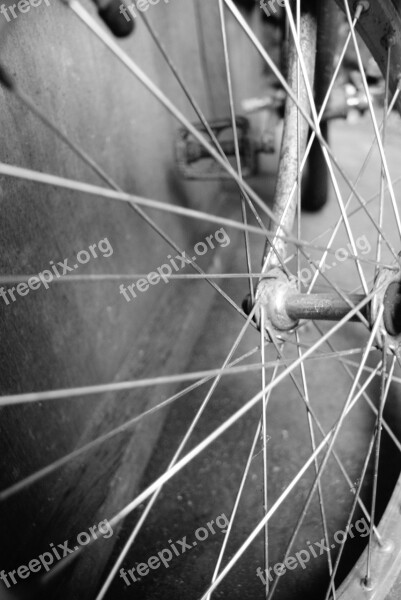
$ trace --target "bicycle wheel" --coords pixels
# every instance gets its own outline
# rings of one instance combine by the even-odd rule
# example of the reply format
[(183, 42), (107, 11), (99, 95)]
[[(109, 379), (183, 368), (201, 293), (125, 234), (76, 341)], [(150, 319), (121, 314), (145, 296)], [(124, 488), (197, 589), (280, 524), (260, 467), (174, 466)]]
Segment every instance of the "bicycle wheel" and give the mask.
[[(200, 574), (186, 572), (185, 598), (192, 589), (194, 597), (244, 597), (244, 589), (232, 584), (243, 556), (253, 541), (265, 553), (263, 569), (241, 583), (270, 597), (289, 597), (285, 577), (294, 541), (305, 542), (310, 562), (311, 545), (299, 527), (316, 495), (321, 516), (318, 527), (328, 548), (331, 531), (353, 528), (370, 539), (358, 562), (350, 564), (346, 535), (317, 562), (321, 598), (386, 597), (398, 574), (399, 484), (379, 487), (388, 507), (377, 507), (377, 481), (381, 442), (388, 436), (397, 475), (399, 470), (397, 422), (387, 421), (398, 408), (388, 400), (389, 410), (383, 417), (385, 404), (398, 382), (399, 296), (398, 249), (401, 230), (394, 186), (374, 110), (371, 116), (381, 155), (377, 170), (379, 203), (368, 202), (324, 143), (314, 109), (309, 117), (310, 86), (301, 86), (305, 71), (313, 74), (314, 11), (296, 6), (295, 20), (286, 3), (293, 43), (289, 59), (290, 85), (277, 74), (295, 109), (285, 117), (295, 123), (297, 153), (282, 152), (277, 193), (270, 208), (241, 176), (251, 163), (252, 141), (245, 121), (233, 115), (245, 74), (250, 82), (261, 70), (258, 55), (277, 71), (254, 32), (260, 15), (239, 12), (233, 2), (155, 2), (134, 18), (138, 20), (134, 36), (119, 46), (99, 25), (94, 11), (73, 0), (66, 5), (31, 7), (29, 14), (8, 12), (14, 36), (7, 36), (1, 49), (2, 119), (4, 134), (0, 167), (4, 212), (2, 266), (3, 357), (1, 446), (3, 459), (2, 492), (5, 537), (14, 541), (3, 549), (1, 579), (6, 594), (37, 593), (40, 597), (97, 598), (132, 595), (133, 586), (162, 566), (168, 579), (173, 558), (203, 563)], [(154, 514), (163, 514), (159, 500), (184, 466), (191, 464), (221, 435), (232, 430), (254, 409), (251, 439), (241, 439), (241, 429), (234, 434), (247, 449), (242, 467), (234, 464), (240, 490), (213, 507), (215, 519), (200, 523), (190, 549), (179, 527), (183, 511), (178, 509), (163, 535), (151, 538), (158, 549), (151, 562), (143, 545), (139, 547), (142, 565), (127, 569), (127, 553)], [(302, 199), (296, 190), (310, 127), (323, 147), (339, 208), (329, 234), (322, 220), (321, 241), (298, 219), (298, 234), (292, 234), (292, 222)], [(384, 71), (393, 109), (397, 102), (397, 67), (400, 50), (400, 18), (392, 3), (358, 4), (356, 16), (340, 3), (350, 21), (350, 44), (356, 26)], [(269, 465), (268, 431), (275, 403), (286, 396), (289, 385), (305, 415), (309, 442), (289, 469), (272, 485), (276, 465)], [(211, 366), (205, 351), (203, 370), (185, 373), (188, 357), (205, 323), (215, 292), (227, 303), (236, 333), (223, 360)], [(245, 534), (241, 528), (236, 547), (227, 546), (256, 451), (264, 458), (258, 467), (264, 490), (256, 493), (262, 512)], [(229, 402), (221, 412), (222, 422), (211, 431), (200, 420), (216, 387), (233, 377), (260, 390), (233, 410)], [(169, 448), (157, 444), (169, 405), (209, 382), (213, 383), (185, 431), (170, 420)], [(329, 414), (320, 414), (314, 365), (322, 361), (323, 378), (334, 363), (352, 382), (340, 387), (346, 403)], [(294, 486), (303, 481), (290, 510), (293, 515), (305, 503), (278, 568), (268, 529)], [(341, 514), (328, 517), (323, 474), (330, 461), (329, 470), (353, 488)], [(252, 314), (245, 320), (224, 279), (258, 285)], [(169, 112), (191, 135), (179, 137), (180, 158), (188, 180), (182, 181), (173, 168), (172, 123)], [(357, 436), (358, 427), (369, 433), (354, 456), (342, 457), (344, 441)], [(181, 575), (167, 588), (142, 592), (141, 597), (180, 597)], [(238, 206), (233, 207), (232, 188), (207, 180), (227, 174), (240, 190)], [(361, 396), (367, 401), (368, 416), (346, 417)], [(262, 272), (254, 273), (255, 256), (268, 237)], [(308, 295), (289, 276), (289, 265), (300, 281), (309, 269)], [(208, 553), (202, 542), (226, 529), (222, 551), (215, 536)], [(162, 455), (150, 469), (155, 481), (147, 481), (145, 469), (152, 453)], [(236, 274), (228, 270), (235, 251), (245, 263)], [(230, 64), (232, 42), (241, 46), (240, 64)], [(332, 254), (343, 265), (340, 275), (325, 263)], [(330, 289), (311, 295), (319, 276)], [(57, 26), (62, 18), (68, 33), (60, 45)], [(205, 477), (199, 470), (201, 487), (216, 466), (209, 461)], [(95, 266), (95, 260), (113, 257), (108, 269)], [(318, 325), (320, 318), (339, 321), (335, 326)], [(214, 165), (204, 164), (203, 151), (210, 152)], [(349, 187), (352, 193), (346, 207), (341, 199)], [(228, 328), (220, 318), (219, 339)], [(303, 54), (298, 55), (298, 20)], [(300, 588), (297, 569), (294, 598)], [(253, 347), (242, 344), (245, 332)], [(240, 233), (245, 235), (245, 252), (240, 244)], [(300, 422), (288, 419), (296, 432)], [(362, 217), (350, 226), (354, 213)], [(349, 332), (359, 327), (355, 340)], [(355, 524), (363, 519), (364, 532)], [(378, 409), (371, 399), (377, 393)], [(254, 313), (260, 332), (252, 323)]]

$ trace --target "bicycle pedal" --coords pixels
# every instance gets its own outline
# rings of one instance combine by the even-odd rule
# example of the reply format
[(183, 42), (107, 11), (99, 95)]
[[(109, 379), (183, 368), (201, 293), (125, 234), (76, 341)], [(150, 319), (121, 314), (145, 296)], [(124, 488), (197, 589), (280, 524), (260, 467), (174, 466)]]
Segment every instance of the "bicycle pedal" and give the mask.
[[(187, 179), (230, 179), (231, 177), (223, 168), (208, 152), (190, 132), (183, 128), (179, 130), (175, 146), (177, 166), (182, 176)], [(257, 152), (272, 151), (272, 140), (263, 137), (259, 142), (252, 137), (249, 119), (237, 115), (235, 120), (238, 140), (238, 145), (241, 162), (242, 174), (244, 178), (254, 175), (257, 170)], [(233, 169), (237, 168), (235, 152), (235, 136), (231, 119), (227, 118), (209, 122), (210, 129)], [(203, 125), (197, 123), (193, 125), (215, 148), (215, 144), (210, 133)]]

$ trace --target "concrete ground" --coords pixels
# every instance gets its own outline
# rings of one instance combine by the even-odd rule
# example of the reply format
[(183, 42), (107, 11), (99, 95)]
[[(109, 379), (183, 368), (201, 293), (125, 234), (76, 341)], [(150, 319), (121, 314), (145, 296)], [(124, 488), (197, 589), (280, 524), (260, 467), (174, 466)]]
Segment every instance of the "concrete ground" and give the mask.
[[(261, 413), (258, 405), (165, 486), (139, 538), (123, 563), (127, 571), (186, 536), (191, 548), (172, 559), (168, 564), (148, 573), (127, 585), (121, 577), (117, 577), (108, 598), (137, 597), (146, 600), (199, 598), (208, 587), (223, 538), (221, 530), (231, 512), (243, 471)], [(267, 413), (267, 476), (269, 504), (273, 503), (310, 455), (311, 447), (305, 407), (292, 381), (287, 379), (272, 392)], [(335, 422), (353, 381), (338, 359), (329, 358), (308, 362), (305, 367), (311, 403), (325, 430)], [(188, 372), (221, 366), (244, 323), (218, 295), (206, 326), (188, 366)], [(261, 389), (261, 372), (252, 372), (223, 378), (185, 449), (192, 448)], [(171, 411), (143, 482), (144, 488), (166, 468), (209, 388), (205, 385), (177, 401)], [(230, 558), (263, 516), (263, 470), (262, 447), (259, 440), (253, 459), (223, 564)], [(352, 481), (357, 484), (374, 423), (371, 413), (363, 400), (353, 410), (338, 439), (336, 449)], [(258, 566), (263, 568), (263, 536), (260, 534), (212, 597), (235, 600), (264, 598), (264, 588), (256, 572)], [(313, 478), (312, 467), (269, 523), (269, 565), (282, 561), (286, 545), (308, 494)], [(370, 119), (366, 116), (354, 123), (340, 122), (333, 129), (333, 149), (347, 172), (354, 180), (372, 140)], [(339, 545), (333, 542), (333, 534), (344, 527), (354, 495), (332, 459), (322, 479), (324, 505), (334, 558)], [(327, 554), (310, 560), (303, 570), (300, 565), (281, 576), (277, 591), (277, 599), (304, 598), (311, 600), (321, 598), (322, 583), (327, 581)], [(383, 510), (401, 467), (400, 458), (388, 436), (384, 433), (379, 482), (378, 515)], [(302, 220), (302, 237), (310, 241), (339, 219), (338, 205), (332, 193), (328, 205), (318, 214), (304, 214)], [(319, 505), (315, 496), (293, 548), (291, 555), (323, 539)], [(374, 228), (371, 222), (358, 211), (350, 220), (363, 256), (374, 258)], [(349, 324), (332, 337), (333, 348), (340, 349), (364, 348), (368, 333), (361, 324)], [(327, 275), (347, 291), (356, 290), (359, 280), (351, 260), (337, 265), (331, 255)], [(398, 149), (401, 139), (400, 119), (393, 117), (388, 135), (389, 167), (395, 179), (399, 163)], [(365, 200), (378, 192), (379, 161), (376, 153), (358, 189)], [(366, 542), (366, 537), (357, 534), (345, 551), (338, 577), (343, 576)], [(399, 389), (393, 385), (387, 405), (387, 417), (392, 423), (396, 433), (400, 435)], [(223, 282), (223, 287), (239, 305), (246, 293), (246, 280), (235, 279)], [(259, 333), (250, 327), (235, 356), (251, 351), (259, 344)], [(269, 203), (274, 185), (274, 173), (270, 173), (254, 183)], [(228, 247), (233, 259), (231, 272), (239, 272), (245, 269), (243, 247)], [(386, 197), (385, 228), (399, 250), (390, 202)], [(212, 520), (221, 525), (203, 541), (194, 543), (196, 530)], [(301, 342), (308, 345), (319, 338), (319, 332), (310, 324), (302, 329)], [(263, 245), (260, 239), (252, 239), (253, 269), (258, 270)], [(334, 248), (347, 248), (348, 240), (342, 227), (334, 243)], [(371, 464), (363, 490), (363, 498), (370, 503)], [(127, 521), (121, 539), (125, 538), (138, 517), (139, 512)], [(373, 401), (377, 404), (379, 380), (368, 388)], [(284, 356), (294, 358), (296, 354), (295, 344), (288, 343)], [(379, 353), (374, 351), (367, 364), (376, 365)], [(366, 266), (367, 282), (371, 281), (372, 267)], [(302, 387), (301, 373), (298, 369), (293, 374)], [(255, 353), (247, 362), (258, 362), (261, 356)], [(347, 187), (340, 182), (344, 198), (348, 198)], [(267, 360), (276, 358), (274, 352), (268, 349)], [(320, 278), (318, 285), (321, 290), (328, 286)], [(361, 354), (347, 357), (357, 363)], [(318, 243), (323, 244), (329, 237), (323, 234)], [(321, 322), (322, 332), (332, 325)], [(377, 220), (377, 210), (372, 208), (372, 214)], [(331, 352), (326, 345), (321, 351)]]

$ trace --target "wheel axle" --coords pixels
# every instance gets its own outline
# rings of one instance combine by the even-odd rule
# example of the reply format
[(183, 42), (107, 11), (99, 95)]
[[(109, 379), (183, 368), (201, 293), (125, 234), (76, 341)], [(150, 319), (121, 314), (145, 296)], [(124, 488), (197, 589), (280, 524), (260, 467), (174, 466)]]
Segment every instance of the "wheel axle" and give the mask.
[[(335, 292), (308, 294), (299, 293), (295, 279), (289, 279), (282, 269), (274, 268), (260, 281), (256, 291), (256, 298), (258, 305), (255, 316), (258, 324), (260, 320), (260, 310), (264, 309), (267, 318), (273, 328), (279, 331), (287, 331), (295, 328), (301, 319), (338, 321), (348, 314), (352, 308), (362, 302), (366, 296), (362, 294), (344, 294), (349, 301), (341, 297)], [(369, 314), (369, 304), (367, 304), (359, 311), (366, 319)], [(349, 320), (360, 321), (359, 315), (355, 315)]]
[[(276, 267), (270, 270), (257, 286), (255, 296), (256, 301), (255, 320), (259, 326), (261, 321), (261, 311), (264, 310), (267, 324), (278, 332), (291, 331), (298, 325), (301, 320), (319, 320), (338, 321), (344, 318), (353, 308), (361, 303), (366, 298), (366, 294), (348, 294), (344, 292), (343, 298), (336, 292), (329, 292), (308, 294), (299, 292), (295, 278), (288, 277), (286, 273), (280, 268)], [(401, 271), (395, 271), (384, 267), (378, 274), (373, 285), (374, 297), (360, 309), (359, 313), (352, 316), (349, 320), (354, 322), (361, 321), (361, 316), (365, 318), (372, 327), (378, 316), (380, 306), (384, 307), (382, 321), (380, 327), (381, 334), (387, 336), (390, 347), (401, 345)], [(243, 303), (244, 310), (249, 314), (252, 308), (248, 298)]]
[[(294, 320), (298, 321), (302, 319), (323, 320), (337, 321), (346, 316), (351, 309), (363, 301), (366, 296), (362, 294), (352, 294), (348, 296), (350, 303), (348, 303), (335, 292), (311, 294), (298, 294), (288, 297), (285, 304), (285, 308), (288, 315)], [(368, 305), (365, 305), (360, 312), (366, 318), (368, 314)], [(359, 315), (354, 315), (349, 321), (360, 321)]]

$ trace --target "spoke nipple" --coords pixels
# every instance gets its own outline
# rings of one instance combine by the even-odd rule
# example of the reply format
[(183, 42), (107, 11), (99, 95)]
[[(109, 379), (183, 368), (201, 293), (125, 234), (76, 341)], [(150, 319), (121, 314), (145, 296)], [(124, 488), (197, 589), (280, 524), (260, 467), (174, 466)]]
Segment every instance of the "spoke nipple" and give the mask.
[(364, 589), (369, 591), (373, 589), (374, 587), (372, 580), (372, 578), (370, 577), (365, 576), (361, 581), (361, 585)]
[(382, 540), (380, 545), (379, 546), (379, 551), (384, 553), (389, 554), (393, 553), (395, 546), (394, 542), (390, 539), (386, 539), (388, 540)]
[(387, 33), (382, 39), (382, 43), (385, 48), (388, 49), (393, 46), (397, 43), (397, 38), (396, 33), (393, 28), (392, 30)]
[(359, 1), (355, 3), (354, 7), (355, 13), (354, 17), (357, 21), (359, 19), (362, 13), (368, 11), (370, 8), (370, 2), (367, 0), (357, 0)]

